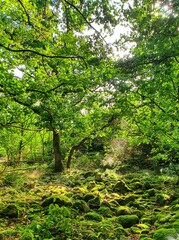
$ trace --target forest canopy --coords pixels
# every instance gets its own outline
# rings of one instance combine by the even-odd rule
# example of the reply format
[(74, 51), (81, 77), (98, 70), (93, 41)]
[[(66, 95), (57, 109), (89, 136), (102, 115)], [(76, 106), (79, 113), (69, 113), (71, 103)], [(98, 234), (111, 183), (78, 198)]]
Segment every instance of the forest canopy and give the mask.
[[(153, 1), (111, 1), (107, 0), (91, 1), (65, 0), (61, 1), (51, 0), (12, 0), (1, 0), (0, 21), (1, 26), (0, 35), (0, 53), (1, 57), (0, 74), (0, 154), (11, 160), (26, 158), (34, 154), (42, 157), (54, 155), (56, 171), (62, 172), (66, 161), (69, 168), (73, 153), (81, 145), (98, 137), (109, 139), (118, 136), (125, 138), (136, 146), (148, 145), (148, 153), (153, 160), (174, 161), (178, 160), (179, 136), (178, 126), (179, 116), (179, 20), (179, 5), (177, 0)], [(112, 36), (118, 25), (131, 28), (128, 34), (121, 34), (112, 45), (106, 41), (106, 36)], [(115, 51), (126, 48), (131, 45), (129, 54), (121, 58), (116, 57)], [(125, 127), (121, 127), (121, 122), (125, 123)]]

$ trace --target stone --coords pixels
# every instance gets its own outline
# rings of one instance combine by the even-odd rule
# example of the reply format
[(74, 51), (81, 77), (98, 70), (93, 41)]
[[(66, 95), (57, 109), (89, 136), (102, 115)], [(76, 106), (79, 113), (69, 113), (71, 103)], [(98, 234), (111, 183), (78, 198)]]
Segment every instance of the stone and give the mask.
[(54, 204), (56, 204), (60, 206), (60, 207), (65, 206), (70, 206), (72, 205), (70, 199), (67, 197), (63, 195), (57, 195), (59, 196), (53, 195), (55, 196), (48, 197), (43, 200), (42, 205), (44, 207), (46, 207), (53, 203)]
[(13, 204), (11, 204), (7, 206), (3, 209), (1, 215), (2, 213), (2, 216), (10, 218), (18, 218), (19, 214), (19, 212), (17, 206)]
[(124, 228), (129, 228), (138, 223), (139, 223), (139, 219), (137, 215), (122, 215), (117, 217), (117, 222), (121, 224)]
[(101, 222), (103, 219), (101, 215), (95, 212), (91, 212), (87, 213), (84, 217), (85, 219), (94, 221)]
[(112, 212), (110, 208), (109, 207), (101, 206), (98, 210), (98, 211), (102, 216), (110, 218), (108, 217), (112, 217)]
[(120, 180), (113, 186), (113, 191), (118, 193), (123, 194), (130, 192), (131, 190), (126, 184), (124, 181)]
[(159, 193), (161, 194), (157, 194), (156, 197), (156, 203), (160, 205), (161, 206), (167, 205), (170, 201), (170, 196), (169, 195), (164, 193)]
[(86, 213), (90, 211), (90, 209), (87, 203), (83, 200), (76, 200), (72, 205), (72, 207), (80, 212), (82, 212)]
[(130, 215), (131, 213), (131, 209), (129, 207), (125, 206), (119, 206), (116, 210), (116, 214), (117, 216), (122, 215)]
[(88, 202), (89, 206), (91, 209), (95, 209), (99, 208), (101, 203), (100, 198), (101, 197), (97, 196), (94, 198), (89, 200)]

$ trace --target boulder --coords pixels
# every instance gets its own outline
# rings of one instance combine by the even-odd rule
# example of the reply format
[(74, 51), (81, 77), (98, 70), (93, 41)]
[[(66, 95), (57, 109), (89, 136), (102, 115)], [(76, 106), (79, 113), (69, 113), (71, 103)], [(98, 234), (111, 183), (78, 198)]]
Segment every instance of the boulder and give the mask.
[(113, 191), (118, 193), (123, 194), (130, 192), (131, 190), (126, 184), (124, 181), (120, 180), (113, 186)]
[(94, 198), (89, 200), (88, 203), (90, 208), (92, 209), (96, 209), (100, 207), (101, 203), (100, 197), (98, 196), (97, 196)]
[(44, 207), (46, 207), (53, 203), (54, 204), (56, 204), (60, 206), (60, 207), (65, 206), (70, 206), (72, 205), (70, 199), (64, 195), (59, 195), (57, 196), (56, 195), (48, 197), (43, 200), (42, 205)]
[(117, 217), (117, 222), (121, 224), (124, 228), (129, 228), (134, 225), (138, 223), (139, 223), (139, 219), (137, 215), (122, 215)]
[(80, 212), (82, 212), (86, 213), (90, 211), (90, 209), (87, 203), (83, 200), (76, 200), (72, 205), (72, 207)]
[(14, 218), (18, 218), (19, 214), (19, 212), (17, 206), (13, 204), (10, 204), (4, 208), (1, 213), (1, 214), (3, 217)]

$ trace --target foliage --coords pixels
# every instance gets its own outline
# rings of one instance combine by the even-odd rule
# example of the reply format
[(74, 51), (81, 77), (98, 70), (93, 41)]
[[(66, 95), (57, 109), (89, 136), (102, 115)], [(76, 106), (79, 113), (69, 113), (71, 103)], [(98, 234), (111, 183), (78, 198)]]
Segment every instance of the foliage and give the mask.
[(2, 184), (6, 185), (7, 186), (15, 187), (20, 188), (22, 187), (25, 180), (25, 177), (20, 176), (18, 173), (14, 172), (10, 173), (6, 173), (3, 177), (2, 180)]
[(167, 162), (177, 161), (178, 157), (178, 146), (179, 141), (178, 136), (178, 112), (179, 108), (178, 101), (178, 66), (179, 62), (178, 58), (179, 54), (176, 46), (179, 44), (178, 31), (178, 19), (177, 4), (173, 1), (156, 2), (143, 0), (145, 1), (135, 1), (130, 4), (128, 8), (125, 7), (126, 1), (124, 1), (124, 8), (123, 13), (129, 22), (131, 27), (131, 34), (120, 39), (127, 43), (132, 42), (136, 43), (131, 52), (131, 56), (127, 59), (122, 59), (117, 62), (116, 66), (119, 70), (119, 79), (123, 73), (123, 82), (129, 87), (128, 96), (128, 111), (126, 115), (128, 119), (127, 134), (131, 136), (131, 140), (135, 145), (142, 144), (151, 144), (152, 150), (150, 156), (154, 160)]
[(35, 222), (36, 221), (33, 222), (28, 226), (24, 229), (21, 229), (21, 238), (22, 240), (26, 240), (31, 239), (29, 240), (36, 239), (54, 239), (53, 236), (57, 237), (57, 236), (61, 238), (62, 239), (66, 239), (66, 236), (70, 236), (72, 231), (72, 224), (70, 218), (70, 214), (71, 216), (70, 210), (66, 207), (61, 207), (61, 208), (56, 204), (50, 204), (48, 214), (44, 216), (44, 217), (41, 221)]

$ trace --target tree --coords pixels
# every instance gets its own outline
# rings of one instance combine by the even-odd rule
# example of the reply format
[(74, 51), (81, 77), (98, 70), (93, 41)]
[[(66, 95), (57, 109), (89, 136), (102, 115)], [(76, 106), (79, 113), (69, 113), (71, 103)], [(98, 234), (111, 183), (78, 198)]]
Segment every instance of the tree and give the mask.
[[(9, 104), (15, 104), (19, 107), (21, 106), (35, 115), (38, 122), (37, 127), (49, 129), (53, 134), (53, 145), (55, 161), (55, 170), (60, 172), (63, 171), (63, 158), (60, 140), (63, 136), (65, 132), (69, 132), (68, 139), (80, 134), (79, 143), (84, 137), (86, 132), (91, 130), (91, 126), (95, 127), (91, 122), (85, 123), (86, 116), (81, 113), (82, 109), (98, 108), (104, 100), (96, 90), (103, 86), (104, 81), (103, 74), (109, 65), (108, 58), (111, 48), (105, 42), (105, 34), (111, 34), (114, 26), (119, 22), (116, 14), (118, 10), (117, 5), (107, 0), (95, 1), (45, 1), (41, 0), (31, 2), (31, 1), (18, 0), (13, 2), (0, 0), (2, 4), (0, 23), (2, 27), (0, 34), (1, 73), (2, 77), (0, 81), (0, 91), (6, 98), (10, 99)], [(96, 30), (93, 23), (104, 28), (100, 31)], [(13, 72), (19, 70), (21, 75), (17, 76)], [(91, 29), (91, 36), (84, 33)], [(80, 133), (76, 133), (75, 129), (79, 129)], [(94, 101), (100, 102), (95, 106)], [(93, 110), (88, 110), (87, 113), (93, 112)], [(102, 114), (98, 122), (101, 122)], [(83, 122), (82, 126), (76, 127)], [(101, 113), (105, 108), (104, 106)]]
[(172, 1), (168, 0), (160, 2), (148, 1), (134, 1), (133, 5), (128, 6), (128, 8), (124, 8), (124, 15), (131, 24), (131, 35), (123, 38), (123, 41), (136, 43), (131, 52), (131, 56), (127, 59), (119, 60), (116, 65), (120, 73), (127, 79), (127, 83), (130, 87), (129, 99), (130, 111), (130, 122), (133, 127), (133, 134), (136, 134), (138, 144), (143, 143), (151, 144), (153, 148), (152, 153), (154, 159), (172, 160), (177, 158), (179, 138), (178, 128), (179, 114), (179, 72), (178, 68), (179, 62), (179, 52), (177, 47), (179, 43), (178, 26), (179, 22), (178, 11), (178, 4), (176, 0)]

